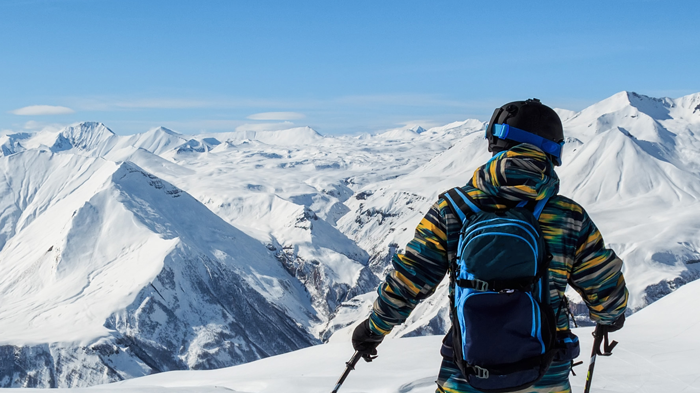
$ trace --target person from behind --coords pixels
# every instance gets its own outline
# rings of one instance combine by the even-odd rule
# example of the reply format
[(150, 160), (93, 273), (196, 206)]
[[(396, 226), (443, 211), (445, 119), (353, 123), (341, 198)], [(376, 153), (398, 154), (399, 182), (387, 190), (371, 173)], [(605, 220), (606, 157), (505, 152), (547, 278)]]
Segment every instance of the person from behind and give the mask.
[(561, 151), (565, 140), (561, 121), (556, 112), (536, 99), (508, 103), (496, 109), (486, 129), (489, 150), (494, 156), (477, 170), (466, 185), (449, 190), (439, 197), (416, 228), (415, 235), (403, 252), (392, 258), (393, 268), (378, 289), (378, 296), (369, 317), (357, 326), (352, 337), (353, 347), (369, 362), (377, 353), (376, 348), (394, 327), (404, 322), (419, 302), (432, 295), (447, 273), (450, 279), (450, 312), (452, 327), (443, 340), (441, 351), (443, 358), (437, 381), (437, 392), (460, 393), (495, 392), (571, 392), (568, 375), (579, 352), (578, 339), (570, 330), (566, 290), (569, 285), (580, 294), (589, 310), (590, 317), (606, 334), (623, 327), (628, 295), (622, 271), (622, 261), (605, 245), (598, 229), (582, 206), (559, 193), (559, 179), (554, 168), (562, 163)]

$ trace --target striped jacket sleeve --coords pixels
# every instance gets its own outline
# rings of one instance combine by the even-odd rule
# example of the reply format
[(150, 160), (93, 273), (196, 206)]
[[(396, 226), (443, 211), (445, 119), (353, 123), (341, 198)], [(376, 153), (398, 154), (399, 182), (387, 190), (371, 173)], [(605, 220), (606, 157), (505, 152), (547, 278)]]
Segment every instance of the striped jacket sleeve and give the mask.
[(420, 301), (431, 295), (446, 273), (449, 265), (448, 261), (447, 242), (445, 221), (442, 215), (439, 203), (435, 203), (416, 228), (414, 237), (407, 245), (404, 253), (395, 255), (392, 260), (393, 268), (387, 275), (385, 281), (378, 287), (378, 297), (374, 304), (370, 319), (370, 328), (376, 333), (385, 335), (389, 333), (393, 327), (404, 322)]
[(626, 310), (628, 295), (622, 270), (622, 262), (611, 249), (606, 248), (602, 237), (597, 228), (585, 211), (582, 228), (577, 246), (572, 272), (570, 278), (570, 284), (579, 292), (589, 309), (592, 320), (603, 325), (612, 323)]

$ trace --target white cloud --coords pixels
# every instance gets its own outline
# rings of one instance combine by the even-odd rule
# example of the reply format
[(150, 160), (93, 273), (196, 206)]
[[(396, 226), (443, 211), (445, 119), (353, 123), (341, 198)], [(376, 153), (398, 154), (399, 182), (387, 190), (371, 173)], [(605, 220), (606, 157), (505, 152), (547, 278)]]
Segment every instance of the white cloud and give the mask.
[(289, 129), (294, 127), (294, 123), (287, 121), (280, 123), (265, 123), (243, 124), (236, 128), (236, 131), (275, 131), (280, 130)]
[(40, 105), (34, 105), (32, 106), (28, 106), (10, 111), (10, 113), (17, 115), (31, 116), (52, 115), (71, 114), (75, 111), (67, 107), (60, 106)]
[(248, 116), (247, 119), (254, 120), (280, 121), (285, 120), (293, 120), (302, 119), (306, 116), (304, 114), (295, 112), (266, 112), (262, 113), (259, 113)]
[(23, 130), (31, 132), (44, 131), (48, 131), (55, 132), (65, 128), (68, 124), (52, 123), (39, 122), (32, 120), (26, 122), (23, 126)]

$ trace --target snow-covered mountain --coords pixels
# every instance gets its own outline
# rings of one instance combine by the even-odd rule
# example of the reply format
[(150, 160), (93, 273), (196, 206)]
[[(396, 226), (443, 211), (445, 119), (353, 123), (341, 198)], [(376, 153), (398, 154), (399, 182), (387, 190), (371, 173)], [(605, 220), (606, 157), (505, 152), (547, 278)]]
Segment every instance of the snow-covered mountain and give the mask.
[[(561, 193), (581, 203), (599, 227), (606, 241), (625, 261), (625, 272), (631, 295), (630, 309), (637, 310), (667, 294), (681, 285), (700, 277), (700, 241), (697, 237), (700, 226), (700, 111), (697, 107), (700, 94), (674, 99), (658, 99), (627, 92), (621, 92), (579, 112), (561, 111), (567, 142), (563, 152), (564, 164), (557, 171), (561, 179)], [(441, 192), (468, 181), (476, 168), (490, 157), (481, 132), (468, 135), (448, 150), (436, 156), (421, 167), (402, 177), (366, 186), (357, 194), (369, 197), (351, 199), (347, 204), (353, 213), (345, 216), (338, 222), (338, 227), (365, 248), (373, 251), (370, 265), (376, 273), (388, 268), (391, 255), (405, 245), (413, 236), (413, 230), (429, 206)], [(403, 336), (443, 333), (449, 325), (447, 287), (444, 281), (437, 291), (438, 301), (432, 299), (420, 305), (406, 324), (396, 328), (392, 335)], [(571, 290), (570, 294), (585, 322), (585, 309), (576, 293)], [(358, 310), (357, 314), (365, 314), (368, 306), (355, 303), (347, 307)], [(358, 319), (347, 315), (351, 310), (342, 310), (345, 319)]]
[[(80, 123), (55, 133), (6, 135), (6, 153), (0, 160), (5, 180), (0, 185), (0, 259), (6, 271), (0, 281), (3, 300), (0, 310), (0, 358), (0, 380), (3, 386), (81, 386), (113, 381), (167, 370), (213, 368), (236, 364), (312, 345), (325, 335), (327, 323), (341, 303), (375, 288), (379, 279), (366, 267), (370, 255), (335, 228), (335, 221), (347, 211), (343, 204), (353, 193), (354, 184), (388, 176), (399, 176), (414, 161), (386, 154), (384, 171), (372, 170), (378, 152), (369, 148), (356, 160), (346, 160), (342, 147), (360, 138), (325, 138), (307, 128), (267, 133), (238, 133), (188, 138), (163, 128), (128, 137), (118, 136), (101, 123)], [(439, 141), (426, 149), (440, 150), (450, 141)], [(389, 149), (404, 146), (401, 141), (394, 141)], [(183, 148), (204, 145), (206, 149)]]
[[(630, 317), (622, 330), (610, 334), (610, 338), (619, 342), (610, 357), (598, 357), (592, 383), (592, 391), (611, 393), (655, 393), (661, 391), (700, 392), (696, 355), (700, 348), (697, 330), (700, 326), (700, 313), (694, 312), (696, 299), (700, 296), (700, 282), (694, 282)], [(340, 341), (316, 346), (233, 367), (209, 371), (174, 371), (86, 389), (68, 389), (67, 393), (112, 392), (151, 393), (179, 392), (186, 393), (212, 393), (224, 391), (247, 393), (270, 393), (282, 391), (292, 393), (324, 393), (333, 389), (352, 353), (350, 341)], [(340, 392), (368, 392), (433, 393), (441, 358), (439, 352), (442, 336), (387, 339), (378, 348), (379, 357), (371, 363), (360, 361), (341, 387)], [(581, 392), (585, 385), (587, 363), (592, 344), (591, 327), (574, 329), (581, 342), (581, 354), (577, 360), (584, 361), (583, 365), (575, 367), (576, 375), (569, 377), (573, 391)], [(10, 389), (17, 392), (21, 389)]]
[(317, 318), (302, 285), (284, 269), (266, 247), (221, 219), (187, 193), (127, 162), (119, 164), (102, 159), (75, 155), (58, 155), (43, 151), (27, 151), (4, 158), (1, 162), (9, 188), (4, 190), (2, 223), (13, 230), (2, 235), (6, 239), (0, 255), (4, 275), (0, 281), (2, 334), (0, 354), (5, 387), (19, 385), (61, 387), (109, 382), (167, 370), (214, 368), (245, 362), (311, 345), (318, 341), (308, 331)]
[[(0, 283), (0, 381), (3, 386), (84, 386), (168, 370), (220, 368), (324, 342), (346, 339), (353, 323), (367, 315), (376, 287), (389, 265), (391, 256), (405, 245), (423, 214), (443, 191), (468, 181), (476, 168), (488, 159), (482, 121), (469, 120), (428, 129), (408, 127), (365, 136), (323, 136), (308, 127), (266, 132), (240, 132), (187, 136), (162, 128), (131, 136), (118, 136), (101, 123), (80, 123), (56, 132), (23, 133), (0, 136), (4, 181), (0, 182), (0, 263), (4, 268)], [(632, 309), (636, 311), (700, 276), (700, 205), (700, 93), (678, 99), (656, 99), (623, 91), (580, 112), (560, 110), (567, 137), (563, 166), (557, 170), (562, 180), (561, 193), (577, 200), (588, 210), (609, 244), (625, 261)], [(418, 307), (407, 323), (391, 333), (396, 337), (443, 333), (448, 326), (446, 287), (444, 282), (434, 296)]]

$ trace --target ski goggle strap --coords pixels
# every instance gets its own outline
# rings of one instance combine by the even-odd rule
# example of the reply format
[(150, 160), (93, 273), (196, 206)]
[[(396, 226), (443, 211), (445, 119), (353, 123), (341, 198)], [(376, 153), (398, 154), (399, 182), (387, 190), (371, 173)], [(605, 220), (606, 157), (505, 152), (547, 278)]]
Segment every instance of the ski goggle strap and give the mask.
[(557, 143), (526, 131), (510, 126), (507, 124), (493, 124), (492, 135), (501, 139), (507, 139), (522, 143), (528, 143), (537, 146), (546, 153), (551, 155), (557, 159), (561, 164), (561, 153), (564, 142)]

